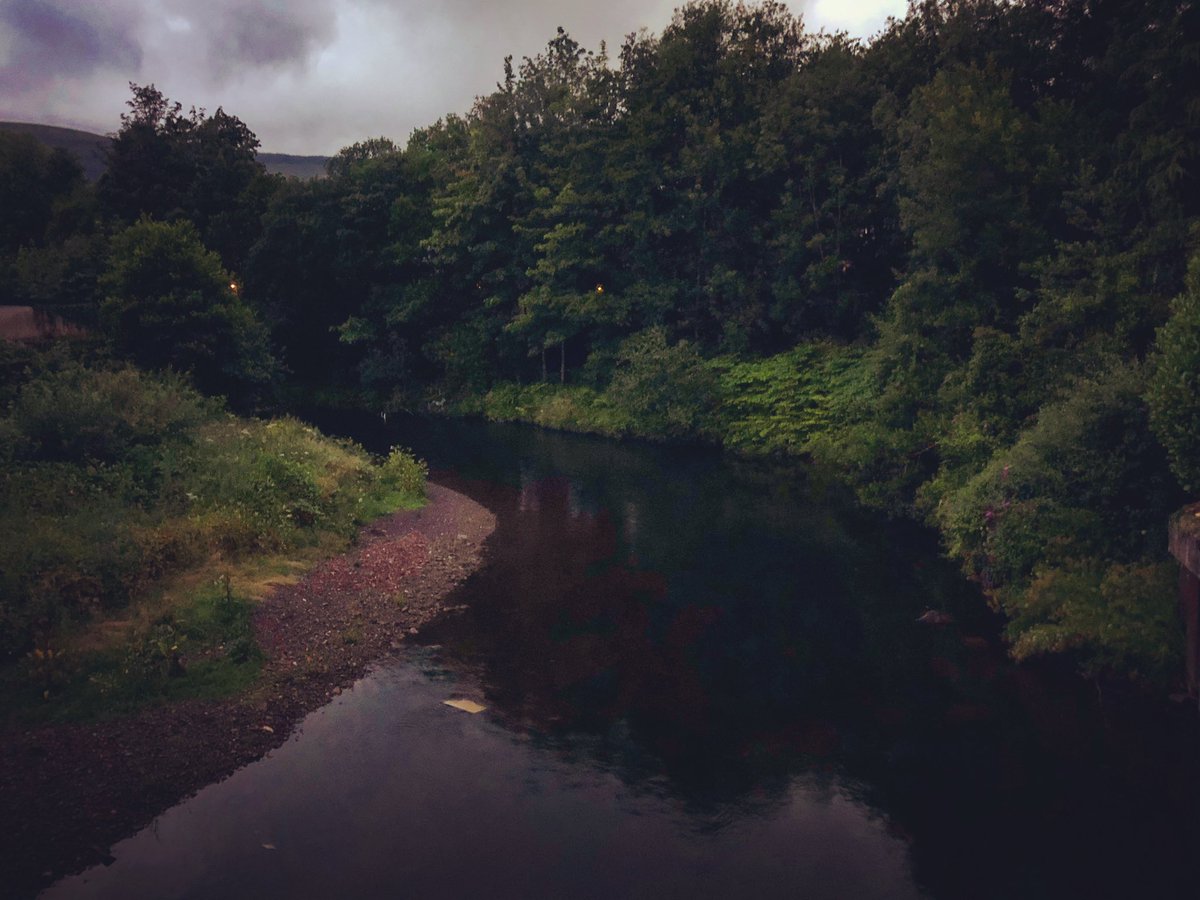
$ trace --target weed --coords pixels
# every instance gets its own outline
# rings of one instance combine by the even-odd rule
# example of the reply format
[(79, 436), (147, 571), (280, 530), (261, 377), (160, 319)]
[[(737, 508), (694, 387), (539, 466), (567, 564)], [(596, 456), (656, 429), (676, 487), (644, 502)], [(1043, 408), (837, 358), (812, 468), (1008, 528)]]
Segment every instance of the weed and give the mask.
[(338, 553), (366, 519), (423, 502), (426, 467), (398, 447), (378, 463), (353, 442), (330, 439), (294, 418), (266, 421), (234, 417), (172, 376), (151, 376), (128, 368), (105, 370), (67, 363), (26, 376), (0, 419), (4, 466), (0, 474), (0, 681), (14, 685), (11, 700), (36, 694), (53, 698), (55, 710), (75, 717), (130, 707), (168, 697), (226, 691), (251, 680), (262, 659), (251, 628), (251, 601), (237, 596), (227, 575), (165, 605), (160, 615), (121, 647), (74, 656), (64, 655), (58, 635), (86, 627), (91, 618), (162, 596), (162, 585), (214, 564), (245, 567), (242, 561), (268, 553)]
[(74, 364), (27, 379), (0, 425), (12, 458), (0, 480), (0, 659), (15, 659), (32, 650), (35, 637), (138, 600), (167, 578), (201, 565), (215, 555), (228, 559), (322, 544), (328, 534), (347, 540), (363, 521), (402, 506), (419, 505), (424, 495), (425, 465), (397, 448), (378, 466), (354, 443), (325, 438), (306, 424), (290, 418), (267, 422), (230, 416), (171, 376), (150, 376), (129, 368), (103, 372)]

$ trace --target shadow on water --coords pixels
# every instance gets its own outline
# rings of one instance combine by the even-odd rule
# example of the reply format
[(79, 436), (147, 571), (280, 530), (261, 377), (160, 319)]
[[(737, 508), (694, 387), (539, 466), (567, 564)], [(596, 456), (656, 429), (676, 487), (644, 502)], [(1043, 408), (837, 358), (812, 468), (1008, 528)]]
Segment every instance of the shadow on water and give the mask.
[[(322, 427), (352, 435), (377, 451), (399, 442), (429, 460), (436, 480), (484, 502), (499, 518), (486, 566), (447, 601), (462, 608), (421, 635), (427, 650), (384, 668), (309, 720), (284, 749), (162, 816), (158, 835), (139, 835), (113, 851), (123, 869), (62, 883), (56, 896), (128, 896), (131, 885), (161, 892), (166, 866), (187, 885), (162, 896), (248, 896), (285, 887), (291, 896), (317, 896), (335, 888), (354, 896), (392, 896), (396, 885), (429, 896), (690, 896), (933, 897), (1194, 896), (1200, 745), (1195, 720), (1146, 703), (1098, 705), (1094, 689), (1065, 673), (1008, 664), (982, 600), (937, 553), (931, 534), (871, 517), (801, 467), (735, 461), (708, 450), (618, 443), (505, 426), (418, 420), (326, 421)], [(489, 710), (471, 718), (440, 705), (451, 688), (478, 696)], [(256, 834), (287, 833), (294, 855), (263, 860)], [(953, 613), (956, 624), (941, 628), (915, 622), (929, 606)]]
[[(1193, 719), (1142, 702), (1098, 704), (1095, 688), (1054, 667), (1014, 667), (1007, 662), (981, 598), (938, 553), (931, 534), (875, 520), (799, 466), (734, 461), (707, 450), (620, 444), (511, 426), (426, 422), (395, 427), (388, 438), (414, 444), (456, 487), (486, 503), (500, 517), (488, 568), (462, 590), (465, 611), (430, 634), (448, 661), (475, 670), (503, 721), (570, 756), (584, 756), (630, 783), (673, 795), (701, 828), (717, 827), (783, 799), (796, 775), (835, 782), (885, 818), (893, 832), (909, 839), (917, 880), (940, 896), (1184, 895), (1200, 890), (1193, 848), (1200, 831), (1200, 740)], [(951, 628), (926, 627), (914, 621), (928, 606), (952, 611), (958, 622)]]

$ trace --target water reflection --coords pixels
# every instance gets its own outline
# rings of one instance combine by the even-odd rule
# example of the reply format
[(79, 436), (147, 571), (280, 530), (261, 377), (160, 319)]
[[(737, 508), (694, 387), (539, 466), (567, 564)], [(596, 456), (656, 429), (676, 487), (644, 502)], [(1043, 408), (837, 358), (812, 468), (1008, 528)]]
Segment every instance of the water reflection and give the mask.
[[(1092, 687), (1056, 673), (1009, 666), (992, 641), (984, 607), (924, 535), (874, 521), (796, 468), (735, 463), (703, 451), (629, 446), (518, 429), (424, 423), (359, 439), (409, 444), (432, 462), (442, 480), (486, 503), (499, 517), (486, 568), (449, 601), (465, 610), (424, 634), (437, 648), (382, 670), (305, 722), (303, 733), (273, 755), (161, 817), (155, 828), (113, 849), (117, 865), (58, 885), (52, 896), (622, 896), (956, 897), (1177, 896), (1193, 887), (1200, 744), (1194, 721), (1098, 707)], [(463, 688), (490, 708), (477, 718), (441, 706), (441, 700)], [(927, 628), (914, 621), (926, 605), (950, 609), (959, 621), (953, 628)]]
[(442, 697), (467, 685), (417, 660), (404, 661), (360, 683), (337, 703), (306, 719), (302, 733), (272, 755), (162, 816), (154, 827), (112, 849), (117, 863), (56, 884), (47, 897), (477, 897), (665, 897), (794, 896), (798, 884), (812, 897), (914, 897), (903, 844), (832, 778), (796, 778), (771, 799), (750, 797), (737, 808), (700, 818), (678, 807), (654, 778), (633, 788), (580, 747), (546, 746), (489, 718), (468, 716), (440, 705)]
[[(872, 520), (797, 468), (732, 462), (701, 451), (637, 447), (504, 427), (465, 428), (452, 424), (421, 428), (422, 452), (463, 476), (460, 486), (486, 500), (509, 526), (497, 537), (494, 561), (464, 617), (442, 629), (448, 654), (481, 672), (509, 726), (582, 754), (631, 785), (652, 782), (696, 818), (738, 816), (751, 799), (778, 800), (797, 778), (830, 777), (909, 843), (917, 883), (934, 895), (947, 897), (1194, 896), (1200, 862), (1191, 848), (1200, 836), (1199, 734), (1195, 717), (1137, 698), (1099, 703), (1095, 688), (1074, 678), (1068, 665), (1012, 667), (1006, 660), (981, 602), (925, 536)], [(535, 552), (552, 544), (563, 478), (580, 494), (592, 519), (557, 517), (587, 577), (541, 602), (537, 586), (564, 579)], [(543, 522), (514, 514), (504, 491), (519, 459), (525, 492), (538, 497)], [(912, 621), (927, 605), (951, 610), (959, 621), (953, 629), (922, 628)]]
[[(666, 774), (683, 801), (697, 811), (783, 788), (772, 777), (812, 765), (839, 763), (844, 746), (860, 744), (873, 709), (904, 720), (911, 705), (942, 698), (943, 680), (925, 664), (931, 640), (912, 622), (928, 587), (902, 561), (898, 547), (855, 540), (827, 506), (793, 500), (803, 485), (744, 483), (702, 457), (643, 481), (637, 464), (645, 460), (606, 458), (601, 485), (559, 474), (532, 475), (531, 453), (524, 455), (516, 496), (503, 479), (458, 483), (497, 511), (501, 525), (492, 543), (489, 568), (464, 591), (468, 612), (433, 633), (450, 659), (480, 672), (496, 711), (512, 727), (578, 745), (580, 734), (595, 735), (591, 751), (599, 764), (618, 768), (630, 783)], [(630, 739), (607, 740), (607, 732), (618, 725)], [(559, 457), (543, 470), (567, 468)], [(963, 655), (954, 641), (944, 652)]]

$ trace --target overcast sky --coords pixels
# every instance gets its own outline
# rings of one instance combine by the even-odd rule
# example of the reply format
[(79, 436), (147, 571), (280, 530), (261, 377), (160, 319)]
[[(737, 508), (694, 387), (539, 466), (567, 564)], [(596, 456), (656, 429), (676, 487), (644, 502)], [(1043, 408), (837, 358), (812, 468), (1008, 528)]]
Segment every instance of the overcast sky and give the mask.
[[(0, 0), (0, 120), (36, 122), (108, 132), (118, 129), (130, 81), (155, 84), (171, 99), (215, 111), (217, 105), (242, 119), (257, 135), (266, 151), (327, 155), (352, 142), (381, 134), (403, 143), (414, 128), (430, 124), (446, 113), (468, 111), (475, 96), (491, 92), (502, 75), (503, 56), (518, 58), (539, 52), (561, 24), (584, 47), (595, 49), (606, 39), (614, 56), (624, 36), (642, 27), (660, 33), (680, 0), (343, 0)], [(906, 0), (792, 0), (787, 5), (803, 16), (808, 30), (843, 30), (864, 39), (880, 30), (889, 15), (903, 16)]]

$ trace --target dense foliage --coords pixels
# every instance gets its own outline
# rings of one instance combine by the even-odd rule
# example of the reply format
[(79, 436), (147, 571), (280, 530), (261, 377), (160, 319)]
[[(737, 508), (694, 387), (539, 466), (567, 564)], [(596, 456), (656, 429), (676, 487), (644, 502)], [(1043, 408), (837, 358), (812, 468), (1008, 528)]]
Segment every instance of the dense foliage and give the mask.
[(101, 277), (100, 323), (118, 353), (148, 369), (172, 368), (191, 374), (197, 386), (208, 393), (227, 394), (243, 401), (271, 381), (273, 364), (268, 332), (239, 295), (237, 287), (216, 254), (204, 248), (191, 222), (160, 223), (144, 218), (112, 237), (108, 268)]
[[(233, 417), (216, 401), (201, 396), (174, 375), (152, 376), (132, 368), (84, 366), (58, 357), (43, 358), (17, 353), (25, 362), (0, 416), (3, 475), (0, 479), (0, 660), (22, 657), (27, 667), (61, 653), (63, 632), (97, 615), (108, 618), (193, 571), (217, 572), (252, 554), (297, 554), (304, 547), (348, 541), (360, 523), (400, 505), (416, 502), (424, 495), (424, 468), (399, 450), (378, 466), (353, 444), (330, 440), (293, 418), (266, 421)], [(153, 641), (154, 634), (142, 631), (136, 641)]]
[(1200, 489), (1200, 254), (1191, 260), (1185, 291), (1173, 303), (1170, 317), (1158, 334), (1152, 379), (1148, 396), (1151, 412), (1151, 420), (1155, 433), (1169, 454), (1173, 470), (1183, 485), (1193, 494)]
[[(152, 366), (190, 371), (204, 387), (239, 397), (280, 359), (287, 390), (334, 391), (370, 404), (447, 407), (601, 433), (712, 439), (743, 451), (801, 454), (837, 470), (885, 514), (923, 516), (1009, 618), (1017, 655), (1069, 650), (1085, 667), (1169, 678), (1175, 637), (1163, 553), (1166, 517), (1196, 486), (1196, 276), (1185, 282), (1189, 259), (1200, 250), (1200, 7), (1188, 0), (919, 0), (869, 43), (807, 31), (783, 4), (702, 0), (681, 7), (662, 34), (630, 34), (615, 55), (583, 49), (561, 28), (538, 56), (504, 64), (501, 83), (470, 110), (415, 132), (404, 147), (379, 137), (342, 150), (319, 181), (268, 179), (254, 161), (255, 136), (231, 115), (183, 111), (152, 88), (137, 87), (92, 208), (69, 179), (35, 197), (3, 252), (10, 296), (92, 298), (117, 352)], [(128, 264), (139, 244), (170, 237), (178, 249), (178, 286), (143, 291)], [(0, 167), (26, 166), (34, 186), (52, 161), (18, 146), (0, 157)], [(197, 340), (150, 349), (147, 325)], [(64, 231), (66, 210), (95, 209)], [(235, 303), (217, 280), (244, 285)], [(271, 349), (255, 335), (259, 320), (270, 330)]]

